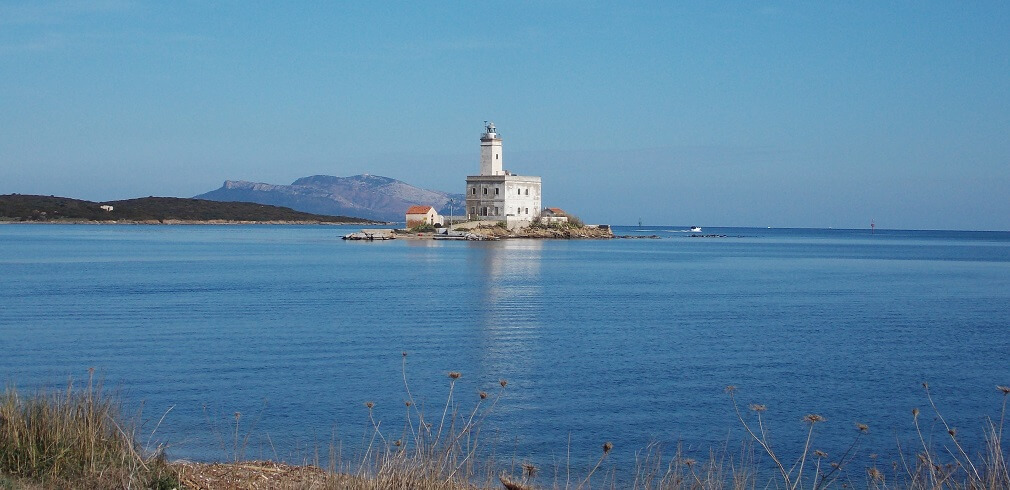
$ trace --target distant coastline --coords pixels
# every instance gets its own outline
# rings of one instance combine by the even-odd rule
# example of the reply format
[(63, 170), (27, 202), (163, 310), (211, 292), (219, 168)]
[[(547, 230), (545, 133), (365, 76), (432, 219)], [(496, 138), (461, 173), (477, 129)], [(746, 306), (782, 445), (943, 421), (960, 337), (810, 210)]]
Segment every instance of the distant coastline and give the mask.
[(321, 215), (297, 211), (290, 208), (247, 202), (229, 202), (167, 197), (151, 197), (117, 201), (95, 202), (52, 196), (10, 194), (0, 196), (0, 223), (102, 224), (173, 225), (211, 224), (294, 224), (379, 225), (387, 223), (357, 217)]
[(74, 219), (39, 221), (13, 220), (5, 218), (0, 218), (0, 225), (170, 225), (296, 225), (331, 225), (335, 226), (358, 225), (383, 225), (388, 223), (376, 222), (365, 223), (357, 222), (326, 221), (308, 220), (223, 220), (219, 219), (203, 220), (181, 220), (177, 219), (159, 220), (78, 220)]

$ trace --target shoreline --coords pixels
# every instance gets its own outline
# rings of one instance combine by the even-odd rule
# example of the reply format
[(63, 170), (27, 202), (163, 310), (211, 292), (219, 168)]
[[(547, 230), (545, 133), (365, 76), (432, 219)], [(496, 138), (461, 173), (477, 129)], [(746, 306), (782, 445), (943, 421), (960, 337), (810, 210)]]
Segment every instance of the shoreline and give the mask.
[(238, 220), (190, 220), (167, 219), (163, 220), (104, 220), (100, 221), (90, 220), (62, 220), (32, 221), (0, 220), (0, 225), (58, 225), (62, 224), (71, 225), (322, 225), (345, 226), (375, 226), (389, 224), (384, 222), (339, 222), (308, 220), (276, 220), (260, 221)]
[[(487, 230), (475, 230), (474, 234), (485, 238), (476, 241), (522, 240), (574, 240), (591, 239), (605, 240), (621, 238), (612, 234), (593, 234), (579, 233), (567, 234), (563, 233), (551, 234), (527, 233), (522, 232), (501, 234), (486, 233)], [(426, 240), (439, 241), (435, 239), (436, 234), (429, 232), (416, 233), (394, 233), (395, 239), (412, 240), (421, 241)]]
[(611, 239), (616, 237), (609, 227), (594, 226), (574, 227), (550, 227), (546, 228), (536, 227), (511, 230), (498, 226), (478, 226), (470, 229), (457, 229), (461, 231), (468, 231), (495, 239)]
[[(216, 219), (212, 220), (184, 220), (180, 219), (148, 220), (78, 220), (74, 219), (37, 221), (0, 219), (0, 225), (75, 225), (108, 226), (112, 225), (155, 226), (248, 225), (316, 225), (339, 226), (357, 226), (368, 227), (389, 225), (389, 222), (347, 222), (308, 220), (271, 220), (261, 221)], [(660, 238), (657, 236), (637, 236), (615, 235), (609, 227), (559, 228), (541, 228), (510, 230), (498, 227), (479, 227), (468, 230), (488, 240), (515, 239), (605, 239), (630, 238)], [(411, 232), (401, 229), (393, 229), (392, 234), (396, 239), (415, 240), (434, 240), (436, 234), (432, 232)]]

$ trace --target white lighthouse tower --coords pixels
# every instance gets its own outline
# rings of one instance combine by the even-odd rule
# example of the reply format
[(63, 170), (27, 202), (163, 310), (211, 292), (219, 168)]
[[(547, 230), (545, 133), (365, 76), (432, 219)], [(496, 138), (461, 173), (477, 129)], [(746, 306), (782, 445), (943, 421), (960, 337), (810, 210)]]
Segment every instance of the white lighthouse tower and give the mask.
[(485, 130), (480, 139), (481, 152), (480, 171), (479, 175), (471, 175), (466, 177), (466, 212), (468, 220), (502, 222), (511, 229), (527, 226), (541, 214), (541, 178), (537, 176), (519, 176), (503, 169), (502, 156), (502, 141), (493, 123), (485, 121)]
[(502, 160), (502, 141), (496, 130), (495, 126), (493, 122), (485, 122), (485, 131), (482, 135), (480, 140), (481, 150), (480, 175), (485, 176), (500, 175), (504, 175)]

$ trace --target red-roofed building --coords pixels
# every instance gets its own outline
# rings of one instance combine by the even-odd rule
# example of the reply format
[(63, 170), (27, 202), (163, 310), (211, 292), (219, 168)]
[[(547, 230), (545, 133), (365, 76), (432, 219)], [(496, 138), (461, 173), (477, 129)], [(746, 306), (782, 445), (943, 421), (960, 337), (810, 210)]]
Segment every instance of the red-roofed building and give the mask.
[(568, 223), (568, 218), (567, 213), (560, 208), (552, 207), (544, 209), (541, 213), (540, 218), (540, 222), (545, 224), (554, 223)]
[(441, 224), (441, 217), (432, 206), (415, 205), (407, 209), (405, 219), (407, 228), (414, 228), (414, 227), (427, 224), (432, 225)]

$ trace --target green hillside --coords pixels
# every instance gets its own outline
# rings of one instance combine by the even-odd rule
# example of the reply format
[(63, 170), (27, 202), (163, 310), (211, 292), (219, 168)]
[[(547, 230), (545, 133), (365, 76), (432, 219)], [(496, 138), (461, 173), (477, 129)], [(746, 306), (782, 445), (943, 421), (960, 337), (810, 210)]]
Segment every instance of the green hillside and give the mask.
[[(55, 222), (62, 221), (153, 221), (162, 222), (168, 220), (195, 221), (214, 221), (218, 220), (252, 222), (290, 221), (336, 223), (373, 223), (366, 219), (343, 216), (325, 216), (295, 211), (289, 208), (243, 202), (225, 202), (186, 198), (152, 197), (106, 202), (93, 202), (61, 197), (13, 194), (0, 196), (0, 220), (7, 221)], [(101, 209), (103, 205), (113, 206), (112, 212)]]

